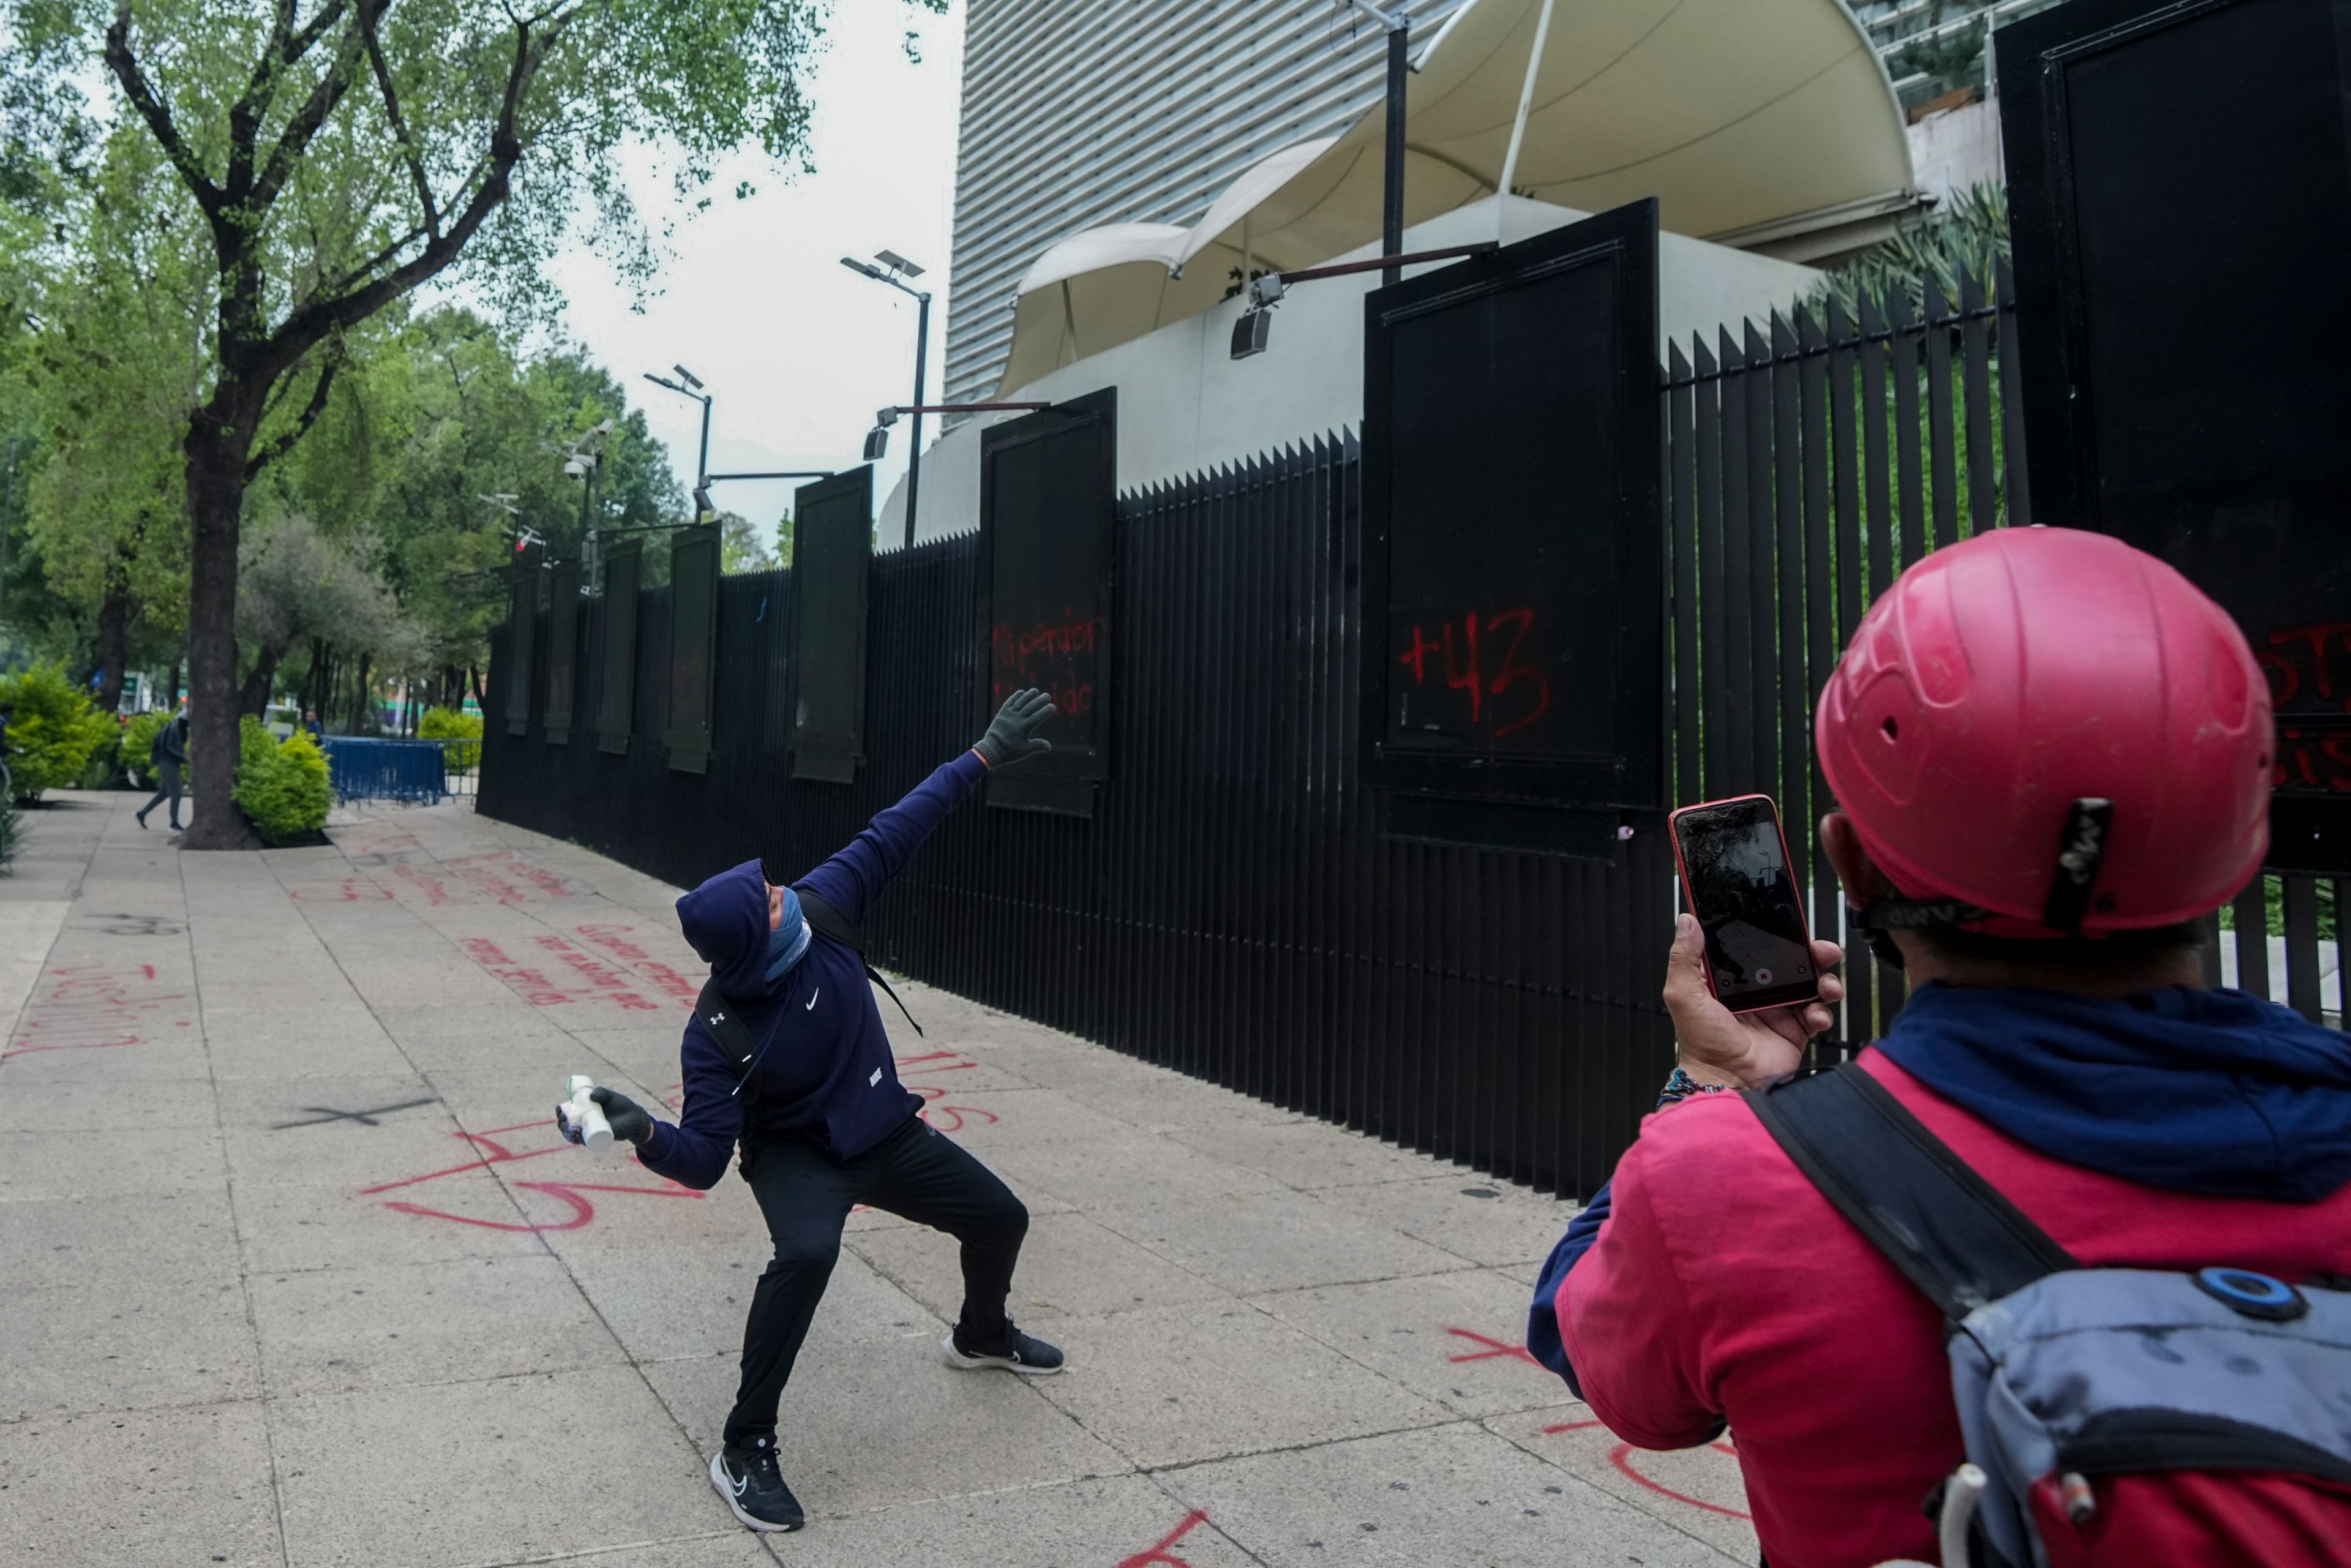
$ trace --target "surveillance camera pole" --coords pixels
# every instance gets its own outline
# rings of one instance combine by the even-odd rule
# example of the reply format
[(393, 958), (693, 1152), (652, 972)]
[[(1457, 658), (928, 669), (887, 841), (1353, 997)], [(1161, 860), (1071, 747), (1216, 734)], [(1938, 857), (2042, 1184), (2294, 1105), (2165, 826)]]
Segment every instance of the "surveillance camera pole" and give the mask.
[[(1383, 257), (1395, 257), (1402, 255), (1409, 26), (1405, 0), (1395, 0), (1391, 7), (1384, 10), (1367, 0), (1352, 0), (1353, 5), (1385, 29), (1387, 45), (1383, 214)], [(1383, 269), (1383, 284), (1391, 286), (1401, 280), (1401, 266), (1390, 266)]]
[[(643, 379), (699, 402), (702, 406), (702, 413), (695, 483), (694, 487), (698, 507), (708, 483), (707, 458), (713, 394), (698, 390), (693, 390), (676, 381), (651, 372), (643, 372)], [(673, 367), (691, 380), (690, 372), (685, 372), (682, 367)], [(702, 383), (696, 379), (693, 385), (699, 390)]]
[[(919, 479), (922, 451), (922, 426), (927, 360), (928, 315), (932, 297), (929, 292), (911, 287), (896, 275), (903, 259), (885, 250), (882, 253), (886, 267), (846, 256), (841, 258), (842, 266), (914, 298), (918, 308), (917, 348), (913, 403), (904, 409), (912, 413), (904, 542), (910, 548), (914, 542), (919, 495)], [(905, 264), (914, 273), (922, 270)]]

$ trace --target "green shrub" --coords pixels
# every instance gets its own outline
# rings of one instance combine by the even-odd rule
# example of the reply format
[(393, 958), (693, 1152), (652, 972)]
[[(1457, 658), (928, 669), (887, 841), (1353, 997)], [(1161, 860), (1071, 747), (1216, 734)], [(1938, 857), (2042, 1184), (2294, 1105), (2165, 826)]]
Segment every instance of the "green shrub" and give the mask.
[[(418, 735), (421, 739), (469, 739), (478, 742), (483, 734), (483, 721), (480, 716), (438, 706), (427, 710), (419, 723)], [(450, 746), (445, 747), (447, 767), (452, 773), (459, 773), (468, 770), (478, 764), (481, 747), (476, 744), (469, 746)]]
[(241, 757), (233, 798), (267, 844), (284, 844), (322, 829), (332, 800), (329, 764), (316, 745), (303, 733), (279, 744), (258, 720), (248, 716), (243, 720), (240, 739)]
[(121, 740), (120, 761), (135, 788), (141, 790), (153, 790), (159, 782), (152, 758), (154, 739), (171, 720), (172, 715), (168, 710), (158, 708), (135, 716), (124, 732)]
[(0, 699), (16, 703), (16, 715), (7, 730), (10, 742), (25, 748), (25, 756), (7, 758), (17, 800), (35, 800), (44, 789), (78, 786), (94, 750), (118, 735), (112, 717), (95, 709), (84, 691), (68, 679), (61, 661), (34, 664), (16, 675), (0, 679)]
[(94, 747), (83, 768), (78, 787), (87, 790), (101, 790), (116, 788), (120, 779), (121, 738), (119, 728)]

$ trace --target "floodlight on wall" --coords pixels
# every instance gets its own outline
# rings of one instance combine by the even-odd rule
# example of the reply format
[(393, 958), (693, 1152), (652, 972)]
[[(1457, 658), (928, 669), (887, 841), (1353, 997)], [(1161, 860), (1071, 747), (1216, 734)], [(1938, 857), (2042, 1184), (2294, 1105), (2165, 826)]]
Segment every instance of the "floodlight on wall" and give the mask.
[(1413, 254), (1283, 272), (1268, 273), (1250, 281), (1247, 291), (1248, 308), (1235, 321), (1230, 341), (1230, 357), (1237, 361), (1264, 352), (1268, 345), (1271, 310), (1296, 283), (1368, 271), (1385, 271), (1416, 264), (1487, 255), (1499, 248), (1496, 241), (1483, 241)]
[(886, 454), (889, 432), (885, 426), (877, 425), (869, 432), (864, 439), (862, 455), (862, 460), (869, 463), (881, 461)]

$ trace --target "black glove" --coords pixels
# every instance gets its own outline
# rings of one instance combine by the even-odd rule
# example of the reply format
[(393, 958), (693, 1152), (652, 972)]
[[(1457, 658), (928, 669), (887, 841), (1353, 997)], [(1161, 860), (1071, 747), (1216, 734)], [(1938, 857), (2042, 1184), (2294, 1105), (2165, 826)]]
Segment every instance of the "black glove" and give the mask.
[(1035, 734), (1058, 711), (1045, 693), (1035, 689), (1024, 689), (1008, 697), (974, 749), (989, 768), (996, 769), (1051, 749), (1050, 743)]
[(590, 1091), (590, 1098), (602, 1109), (615, 1137), (635, 1145), (643, 1145), (651, 1136), (654, 1127), (653, 1117), (627, 1097), (611, 1089), (599, 1086)]

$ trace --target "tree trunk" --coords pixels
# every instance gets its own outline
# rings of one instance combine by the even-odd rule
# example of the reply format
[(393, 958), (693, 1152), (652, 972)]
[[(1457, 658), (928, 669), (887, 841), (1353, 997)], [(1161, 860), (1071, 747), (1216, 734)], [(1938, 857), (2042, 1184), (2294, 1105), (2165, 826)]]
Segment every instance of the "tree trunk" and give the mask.
[(359, 662), (353, 708), (353, 734), (381, 733), (381, 721), (371, 696), (370, 675), (372, 655), (363, 652)]
[(239, 755), (235, 626), (242, 505), (246, 485), (246, 466), (259, 413), (259, 393), (248, 396), (240, 382), (224, 373), (210, 402), (195, 413), (184, 443), (191, 533), (189, 638), (190, 753), (193, 775), (193, 821), (180, 841), (186, 850), (231, 850), (257, 843), (231, 798)]
[(110, 715), (119, 709), (125, 678), (128, 625), (133, 611), (126, 575), (118, 563), (109, 567), (96, 627), (96, 656), (100, 674), (95, 700), (99, 710)]
[(239, 694), (238, 709), (241, 715), (263, 716), (273, 690), (276, 674), (283, 655), (283, 649), (264, 645), (257, 650), (256, 664), (244, 682)]
[(176, 660), (168, 672), (168, 683), (162, 693), (160, 706), (167, 712), (175, 709), (178, 704), (183, 675), (183, 664)]

